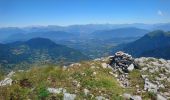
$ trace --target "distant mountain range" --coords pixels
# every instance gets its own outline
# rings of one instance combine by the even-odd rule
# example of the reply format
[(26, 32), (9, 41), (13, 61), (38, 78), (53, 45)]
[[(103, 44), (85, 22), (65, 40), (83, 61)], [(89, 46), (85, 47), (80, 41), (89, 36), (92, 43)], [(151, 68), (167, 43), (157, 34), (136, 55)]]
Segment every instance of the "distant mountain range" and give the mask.
[(0, 42), (1, 42), (7, 39), (9, 39), (8, 37), (14, 34), (26, 34), (31, 33), (48, 32), (54, 32), (59, 31), (66, 32), (78, 35), (78, 36), (85, 37), (85, 36), (90, 34), (94, 32), (97, 33), (95, 32), (105, 31), (109, 31), (115, 29), (124, 28), (133, 27), (137, 28), (151, 31), (153, 30), (157, 30), (170, 31), (170, 23), (154, 24), (145, 24), (139, 23), (135, 23), (133, 24), (95, 24), (79, 25), (62, 26), (53, 25), (45, 26), (35, 26), (19, 28), (17, 27), (10, 27), (0, 28), (0, 35), (1, 33)]
[(58, 64), (65, 64), (73, 62), (75, 62), (83, 60), (88, 60), (88, 57), (87, 57), (80, 52), (71, 48), (61, 45), (59, 45), (48, 39), (42, 38), (34, 38), (24, 42), (16, 42), (5, 44), (0, 44), (0, 64), (7, 69), (14, 69), (18, 67), (29, 67), (26, 65), (33, 64), (49, 63)]
[(48, 31), (46, 32), (34, 32), (25, 34), (21, 33), (17, 33), (10, 36), (4, 40), (4, 42), (8, 42), (21, 41), (25, 41), (30, 39), (39, 37), (43, 38), (47, 38), (51, 40), (57, 41), (62, 40), (71, 40), (72, 38), (76, 38), (77, 36), (77, 35), (70, 33), (62, 31)]
[(17, 33), (9, 36), (9, 37), (4, 40), (4, 42), (8, 42), (21, 41), (25, 41), (30, 39), (33, 38), (39, 37), (46, 38), (50, 39), (54, 41), (58, 41), (63, 40), (61, 41), (68, 40), (76, 40), (89, 39), (93, 38), (94, 39), (99, 39), (103, 40), (104, 39), (121, 38), (138, 37), (140, 37), (144, 35), (148, 32), (150, 31), (142, 29), (131, 27), (127, 27), (129, 28), (121, 28), (109, 30), (96, 31), (92, 33), (83, 35), (61, 31), (55, 31), (39, 32), (34, 32), (25, 34), (21, 33)]
[(144, 56), (145, 56), (149, 57), (147, 56), (162, 58), (170, 59), (170, 32), (166, 32), (159, 30), (155, 31), (149, 33), (145, 35), (139, 39), (131, 43), (126, 44), (117, 46), (117, 47), (113, 49), (113, 53), (114, 52), (118, 50), (121, 50), (129, 53), (137, 57)]

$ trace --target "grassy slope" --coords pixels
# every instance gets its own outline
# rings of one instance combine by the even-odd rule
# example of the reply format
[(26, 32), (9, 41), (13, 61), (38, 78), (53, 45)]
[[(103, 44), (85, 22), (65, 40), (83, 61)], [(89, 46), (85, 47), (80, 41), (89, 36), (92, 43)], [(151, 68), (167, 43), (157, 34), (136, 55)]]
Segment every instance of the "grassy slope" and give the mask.
[[(32, 88), (21, 87), (18, 83), (11, 86), (5, 87), (0, 87), (0, 94), (4, 94), (0, 96), (1, 99), (9, 99), (11, 96), (16, 99), (29, 99), (27, 98), (34, 99), (39, 99), (42, 91), (44, 94), (47, 92), (47, 94), (44, 98), (48, 99), (54, 96), (58, 98), (58, 99), (63, 97), (62, 93), (61, 95), (50, 94), (45, 90), (48, 87), (60, 88), (61, 87), (66, 89), (69, 93), (73, 93), (77, 94), (77, 99), (81, 99), (85, 98), (90, 99), (94, 99), (95, 96), (99, 96), (103, 94), (108, 94), (106, 95), (112, 99), (121, 99), (120, 94), (122, 94), (123, 90), (119, 85), (114, 77), (107, 73), (111, 70), (107, 69), (102, 69), (100, 63), (94, 62), (83, 62), (82, 61), (81, 66), (75, 66), (71, 67), (66, 70), (64, 70), (58, 66), (49, 65), (45, 66), (42, 67), (44, 68), (33, 68), (26, 72), (18, 72), (12, 77), (14, 80), (18, 80), (27, 79), (31, 82), (32, 86)], [(94, 97), (90, 96), (85, 96), (83, 90), (85, 88), (90, 90), (90, 93), (94, 95)], [(72, 85), (73, 80), (77, 80), (80, 84), (81, 86), (80, 87), (76, 87)], [(90, 68), (94, 63), (95, 67), (96, 68)], [(98, 73), (95, 75), (93, 75), (93, 71), (94, 72)], [(47, 80), (49, 77), (52, 81)], [(85, 75), (81, 74), (84, 73)]]
[[(18, 72), (11, 78), (18, 81), (18, 83), (11, 85), (13, 86), (4, 87), (0, 87), (0, 99), (4, 99), (7, 100), (11, 98), (9, 97), (13, 97), (16, 100), (23, 100), (31, 98), (29, 99), (37, 100), (41, 99), (48, 100), (54, 97), (58, 100), (62, 100), (63, 96), (63, 94), (50, 94), (47, 90), (48, 87), (57, 88), (64, 88), (68, 91), (66, 92), (72, 93), (77, 95), (76, 98), (78, 100), (86, 99), (88, 100), (95, 99), (96, 96), (101, 96), (101, 95), (112, 100), (123, 100), (122, 94), (125, 93), (129, 93), (135, 95), (142, 95), (142, 97), (147, 99), (150, 97), (148, 93), (137, 94), (135, 86), (137, 85), (141, 88), (143, 88), (143, 80), (141, 79), (139, 70), (135, 70), (133, 71), (129, 74), (129, 78), (131, 86), (130, 88), (121, 88), (118, 82), (115, 77), (108, 73), (112, 70), (108, 69), (103, 69), (101, 66), (101, 62), (99, 61), (91, 61), (89, 62), (81, 62), (81, 66), (75, 65), (64, 70), (59, 66), (50, 65), (46, 65), (39, 67), (35, 67), (27, 71), (22, 72)], [(31, 88), (23, 87), (22, 88), (19, 84), (19, 80), (23, 80), (21, 79), (28, 79), (29, 82), (31, 82), (32, 86)], [(85, 96), (83, 91), (85, 88), (89, 90), (92, 95)], [(73, 85), (73, 80), (80, 82), (80, 87), (77, 87)], [(96, 75), (92, 74), (96, 71)], [(93, 69), (92, 66), (96, 66)]]

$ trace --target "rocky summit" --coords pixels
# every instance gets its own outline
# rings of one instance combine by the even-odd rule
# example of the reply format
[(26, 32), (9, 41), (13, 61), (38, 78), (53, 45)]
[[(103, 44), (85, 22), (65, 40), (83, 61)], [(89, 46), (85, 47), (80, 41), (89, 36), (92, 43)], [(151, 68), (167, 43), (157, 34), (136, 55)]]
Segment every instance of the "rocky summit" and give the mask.
[(129, 54), (119, 51), (112, 56), (100, 58), (95, 59), (91, 61), (86, 61), (65, 66), (46, 65), (39, 67), (31, 68), (30, 70), (20, 71), (22, 70), (13, 71), (7, 75), (0, 76), (1, 81), (0, 82), (0, 100), (10, 100), (8, 99), (17, 100), (23, 100), (28, 99), (33, 100), (37, 99), (46, 100), (103, 100), (170, 100), (170, 60), (160, 59), (149, 57), (133, 58), (133, 56)]

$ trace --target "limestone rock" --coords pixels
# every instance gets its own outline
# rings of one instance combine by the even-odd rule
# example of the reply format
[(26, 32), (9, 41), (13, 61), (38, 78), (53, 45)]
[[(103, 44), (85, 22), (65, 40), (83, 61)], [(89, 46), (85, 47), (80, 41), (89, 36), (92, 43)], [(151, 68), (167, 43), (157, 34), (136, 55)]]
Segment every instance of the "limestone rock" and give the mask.
[(132, 71), (134, 69), (134, 65), (132, 64), (130, 65), (129, 65), (128, 69), (127, 67), (128, 71)]
[(80, 82), (76, 81), (78, 80), (73, 80), (72, 84), (74, 84), (72, 85), (79, 88), (80, 86)]
[(88, 95), (90, 91), (87, 89), (85, 89), (83, 90), (85, 95), (87, 96)]
[(148, 68), (147, 67), (143, 67), (142, 70), (142, 71), (146, 71)]
[(97, 100), (108, 100), (104, 97), (102, 96), (98, 96), (94, 98)]
[(131, 94), (125, 93), (123, 95), (124, 99), (128, 100), (127, 99), (129, 100), (131, 98)]
[(65, 93), (64, 92), (64, 96), (63, 100), (75, 100), (76, 96), (75, 94)]
[(47, 88), (47, 90), (51, 93), (53, 93), (58, 94), (63, 92), (64, 94), (66, 91), (66, 90), (62, 88)]
[(12, 81), (14, 81), (10, 78), (5, 78), (4, 80), (0, 81), (0, 86), (12, 85)]
[(168, 100), (166, 98), (159, 94), (157, 94), (157, 100)]
[(103, 69), (107, 68), (107, 64), (106, 63), (102, 63), (102, 68), (105, 68)]
[(151, 83), (148, 78), (145, 79), (144, 90), (148, 90), (146, 91), (157, 93), (158, 88), (156, 84)]
[(136, 95), (134, 96), (133, 96), (129, 99), (132, 100), (142, 100), (141, 96)]
[(11, 77), (16, 73), (13, 71), (12, 71), (6, 76), (10, 78)]

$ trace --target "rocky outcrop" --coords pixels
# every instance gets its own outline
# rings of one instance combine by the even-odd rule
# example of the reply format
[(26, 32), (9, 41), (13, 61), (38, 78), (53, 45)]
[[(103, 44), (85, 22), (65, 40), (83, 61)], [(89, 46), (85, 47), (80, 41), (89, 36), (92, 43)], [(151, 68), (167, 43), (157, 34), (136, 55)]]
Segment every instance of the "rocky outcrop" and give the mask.
[(157, 93), (158, 87), (157, 85), (150, 82), (148, 78), (145, 79), (144, 89), (145, 91), (154, 92), (152, 93)]
[[(141, 67), (140, 74), (141, 72), (141, 77), (143, 78), (144, 82), (144, 89), (142, 90), (149, 92), (153, 92), (151, 93), (157, 94), (157, 100), (167, 100), (169, 98), (170, 100), (170, 86), (169, 88), (170, 81), (168, 81), (170, 77), (170, 71), (169, 67), (170, 63), (168, 60), (152, 58), (153, 57), (143, 57), (139, 58), (136, 58), (135, 61), (138, 65), (139, 66)], [(163, 99), (158, 99), (160, 98), (165, 98)]]

